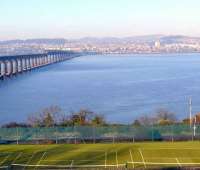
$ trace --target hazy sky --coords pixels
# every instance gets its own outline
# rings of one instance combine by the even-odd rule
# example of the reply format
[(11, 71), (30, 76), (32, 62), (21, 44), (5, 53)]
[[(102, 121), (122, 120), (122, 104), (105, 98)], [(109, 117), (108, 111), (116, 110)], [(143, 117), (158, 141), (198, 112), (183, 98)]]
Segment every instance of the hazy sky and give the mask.
[(128, 36), (152, 34), (182, 34), (187, 35), (200, 36), (200, 0), (0, 0), (0, 40), (7, 39), (14, 39), (21, 38), (19, 39), (34, 38), (76, 38), (88, 36), (99, 36), (97, 37), (114, 36), (121, 37)]

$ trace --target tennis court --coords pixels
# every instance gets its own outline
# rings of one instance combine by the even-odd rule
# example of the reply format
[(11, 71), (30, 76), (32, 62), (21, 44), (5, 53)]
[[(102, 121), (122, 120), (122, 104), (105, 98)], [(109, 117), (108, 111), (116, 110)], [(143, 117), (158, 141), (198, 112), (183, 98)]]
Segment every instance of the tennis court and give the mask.
[(52, 145), (0, 145), (0, 165), (1, 169), (6, 169), (10, 167), (13, 169), (61, 169), (86, 168), (111, 168), (144, 169), (144, 168), (148, 169), (166, 167), (175, 167), (179, 168), (184, 167), (189, 167), (193, 166), (196, 167), (200, 166), (200, 142), (176, 142), (172, 143), (168, 142), (144, 142), (142, 143), (133, 143), (111, 144), (82, 144), (76, 145), (72, 144)]

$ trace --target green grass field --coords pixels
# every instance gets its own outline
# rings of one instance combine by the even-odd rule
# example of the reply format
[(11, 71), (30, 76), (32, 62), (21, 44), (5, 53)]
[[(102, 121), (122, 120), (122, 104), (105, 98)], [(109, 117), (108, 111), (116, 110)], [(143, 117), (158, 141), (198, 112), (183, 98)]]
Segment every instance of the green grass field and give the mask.
[(45, 169), (56, 168), (60, 169), (76, 167), (98, 167), (107, 168), (112, 167), (117, 168), (117, 167), (140, 168), (165, 167), (171, 167), (200, 166), (200, 142), (176, 142), (172, 143), (168, 142), (150, 142), (144, 143), (137, 143), (107, 144), (77, 144), (43, 145), (0, 145), (0, 167), (3, 169), (10, 165), (13, 165), (14, 169)]

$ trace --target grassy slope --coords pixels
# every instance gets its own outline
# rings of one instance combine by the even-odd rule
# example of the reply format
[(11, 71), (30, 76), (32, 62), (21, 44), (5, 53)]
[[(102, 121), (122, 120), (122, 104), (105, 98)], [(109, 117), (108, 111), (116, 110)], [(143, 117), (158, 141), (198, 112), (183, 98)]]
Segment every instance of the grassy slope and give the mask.
[[(168, 162), (176, 164), (186, 162), (191, 163), (195, 163), (200, 162), (200, 142), (177, 142), (173, 143), (167, 142), (155, 142), (151, 143), (149, 142), (147, 143), (141, 143), (105, 144), (83, 144), (75, 145), (71, 144), (55, 145), (0, 145), (0, 166), (8, 165), (12, 163), (23, 164), (29, 163), (28, 164), (56, 165), (69, 165), (73, 163), (75, 165), (111, 165), (124, 164), (127, 162), (132, 162), (132, 158), (134, 162), (142, 162), (143, 162), (142, 155), (145, 162)], [(145, 166), (143, 163), (138, 166)]]

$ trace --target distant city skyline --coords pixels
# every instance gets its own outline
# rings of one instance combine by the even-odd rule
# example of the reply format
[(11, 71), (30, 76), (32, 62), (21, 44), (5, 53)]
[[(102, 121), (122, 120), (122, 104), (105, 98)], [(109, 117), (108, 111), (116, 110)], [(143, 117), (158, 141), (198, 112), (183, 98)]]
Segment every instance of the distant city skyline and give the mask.
[(158, 34), (169, 35), (183, 35), (200, 37), (200, 13), (199, 8), (200, 4), (199, 0), (150, 0), (27, 0), (0, 0), (0, 40), (20, 39), (39, 38), (67, 38), (98, 37), (123, 37)]

